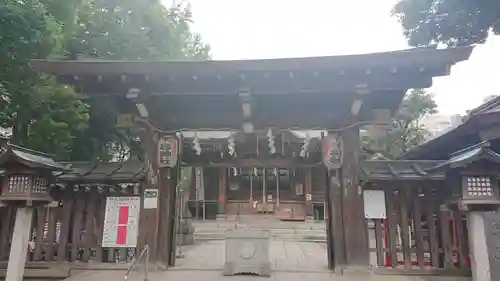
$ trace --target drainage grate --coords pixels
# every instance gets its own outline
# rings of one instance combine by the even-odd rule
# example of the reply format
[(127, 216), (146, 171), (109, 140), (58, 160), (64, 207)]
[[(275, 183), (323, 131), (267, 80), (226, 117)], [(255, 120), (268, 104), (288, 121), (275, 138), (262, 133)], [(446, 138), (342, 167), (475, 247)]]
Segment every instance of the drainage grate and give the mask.
[(237, 272), (239, 273), (235, 273), (234, 276), (259, 276), (259, 274), (252, 272)]

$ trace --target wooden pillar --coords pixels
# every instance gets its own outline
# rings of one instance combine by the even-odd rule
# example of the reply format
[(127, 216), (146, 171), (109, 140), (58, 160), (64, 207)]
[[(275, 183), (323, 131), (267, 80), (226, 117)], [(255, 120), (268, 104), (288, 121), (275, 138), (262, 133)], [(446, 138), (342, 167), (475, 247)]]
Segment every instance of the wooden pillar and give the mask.
[(309, 220), (313, 218), (312, 201), (312, 168), (310, 167), (306, 167), (305, 169), (304, 167), (305, 198), (305, 212), (306, 220)]
[(158, 150), (158, 146), (160, 135), (155, 129), (150, 126), (146, 125), (143, 137), (144, 141), (145, 161), (148, 168), (148, 174), (143, 191), (145, 196), (149, 196), (149, 202), (155, 202), (149, 206), (145, 206), (140, 215), (139, 224), (140, 224), (138, 241), (140, 246), (148, 245), (150, 249), (150, 256), (151, 264), (163, 263), (166, 266), (175, 264), (175, 222), (176, 183), (178, 167), (172, 168), (165, 167), (159, 168)]
[(144, 246), (148, 245), (150, 249), (150, 260), (154, 263), (157, 259), (158, 240), (159, 224), (159, 193), (160, 177), (157, 162), (157, 157), (156, 148), (158, 140), (158, 136), (148, 127), (146, 127), (143, 135), (145, 156), (145, 162), (148, 168), (148, 173), (146, 181), (141, 184), (141, 192), (143, 197), (148, 197), (148, 202), (152, 205), (144, 206), (140, 213), (139, 224), (138, 251), (141, 251)]
[(343, 194), (339, 176), (340, 176), (340, 169), (336, 169), (328, 171), (327, 186), (325, 194), (327, 214), (328, 243), (329, 249), (328, 253), (329, 269), (340, 269), (346, 265), (346, 254), (344, 234), (344, 227), (343, 210), (342, 206), (343, 202)]
[(255, 175), (254, 172), (254, 168), (252, 168), (250, 175), (250, 187), (249, 202), (253, 204), (253, 180)]
[(367, 224), (364, 214), (364, 206), (362, 189), (359, 183), (359, 173), (361, 153), (359, 130), (359, 126), (353, 126), (342, 131), (341, 134), (343, 145), (343, 162), (340, 171), (340, 184), (342, 191), (342, 209), (343, 225), (345, 245), (345, 262), (347, 267), (354, 266), (369, 267), (369, 250)]
[(179, 199), (177, 192), (177, 185), (179, 178), (180, 170), (179, 166), (174, 168), (163, 168), (159, 171), (162, 178), (160, 188), (160, 203), (159, 210), (160, 214), (159, 218), (160, 220), (158, 224), (160, 226), (159, 237), (158, 235), (159, 242), (158, 244), (161, 251), (161, 259), (169, 266), (175, 266), (176, 250), (176, 223), (177, 219), (176, 214), (178, 214), (177, 209), (177, 203)]
[(181, 200), (178, 194), (178, 183), (180, 179), (180, 169), (178, 166), (174, 168), (165, 168), (161, 170), (162, 179), (160, 195), (161, 200), (160, 211), (166, 217), (160, 216), (161, 221), (166, 223), (164, 234), (159, 236), (159, 241), (167, 241), (163, 251), (163, 261), (167, 262), (168, 266), (175, 266), (176, 248), (176, 242), (175, 242), (177, 226), (177, 219), (176, 215), (177, 213), (176, 203)]
[[(139, 224), (138, 233), (137, 245), (137, 249), (141, 250), (145, 247), (146, 243), (146, 232), (142, 230), (146, 229), (146, 223), (147, 217), (145, 216), (146, 212), (144, 207), (145, 197), (144, 191), (147, 186), (144, 182), (137, 184), (140, 198)], [(96, 216), (96, 220), (99, 219), (99, 220), (103, 218), (104, 217), (99, 214), (100, 212), (99, 210), (98, 212), (98, 216)], [(105, 207), (105, 198), (102, 203), (101, 201), (101, 206), (104, 205)]]
[(276, 180), (276, 205), (278, 209), (280, 205), (280, 189), (280, 170), (279, 168), (275, 168)]
[(219, 171), (219, 188), (218, 207), (219, 205), (218, 212), (220, 214), (225, 214), (226, 212), (226, 189), (227, 169), (225, 168), (220, 168)]
[(8, 267), (6, 275), (6, 281), (22, 281), (24, 273), (30, 233), (31, 227), (31, 223), (33, 215), (33, 207), (21, 207), (17, 209), (15, 221), (14, 229), (8, 263)]
[(267, 167), (265, 167), (264, 169), (263, 167), (262, 178), (263, 182), (262, 187), (263, 185), (262, 200), (262, 206), (264, 206), (264, 212), (267, 213), (268, 211), (267, 192), (267, 175), (268, 177), (267, 171)]

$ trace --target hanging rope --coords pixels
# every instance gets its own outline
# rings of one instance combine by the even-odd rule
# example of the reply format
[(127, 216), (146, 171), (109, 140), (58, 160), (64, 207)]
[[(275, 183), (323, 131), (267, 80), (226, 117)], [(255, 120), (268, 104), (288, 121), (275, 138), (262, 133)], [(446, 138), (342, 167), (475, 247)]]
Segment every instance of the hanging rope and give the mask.
[[(306, 128), (294, 127), (286, 129), (272, 128), (258, 130), (254, 130), (255, 133), (267, 133), (270, 129), (275, 130), (281, 132), (285, 132), (309, 130), (315, 130), (333, 132), (340, 132), (354, 127), (368, 125), (387, 125), (387, 122), (365, 121), (360, 121), (346, 126), (334, 129), (327, 129), (319, 127)], [(184, 131), (188, 132), (203, 131), (219, 131), (235, 132), (234, 128), (195, 128), (197, 129), (189, 128), (182, 128), (175, 130), (167, 131), (161, 130), (156, 127), (151, 123), (149, 119), (141, 118), (135, 118), (134, 121), (144, 124), (154, 131), (163, 134), (167, 135), (178, 134)]]

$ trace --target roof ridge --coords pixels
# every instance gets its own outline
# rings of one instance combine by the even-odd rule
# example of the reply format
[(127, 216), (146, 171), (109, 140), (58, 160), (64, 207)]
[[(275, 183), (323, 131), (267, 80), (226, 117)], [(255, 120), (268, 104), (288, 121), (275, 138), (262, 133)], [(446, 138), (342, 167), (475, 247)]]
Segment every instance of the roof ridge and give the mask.
[(30, 149), (21, 146), (10, 144), (8, 144), (7, 149), (10, 148), (19, 151), (32, 154), (33, 155), (35, 155), (52, 159), (54, 156), (55, 155), (43, 152)]
[(492, 108), (493, 106), (498, 105), (500, 104), (500, 95), (499, 95), (473, 109), (468, 112), (467, 117), (470, 117), (475, 115), (480, 114)]

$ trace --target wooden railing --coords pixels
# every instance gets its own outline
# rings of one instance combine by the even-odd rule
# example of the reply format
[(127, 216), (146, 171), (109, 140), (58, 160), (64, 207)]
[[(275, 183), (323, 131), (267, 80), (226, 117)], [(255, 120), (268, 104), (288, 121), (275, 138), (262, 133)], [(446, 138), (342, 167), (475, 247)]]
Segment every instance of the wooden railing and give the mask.
[[(387, 212), (387, 219), (370, 221), (370, 240), (374, 264), (380, 268), (425, 269), (466, 269), (470, 267), (466, 225), (463, 213), (442, 208), (443, 198), (447, 195), (438, 193), (435, 188), (419, 188), (408, 186), (404, 188), (385, 188)], [(55, 198), (59, 204), (51, 207), (37, 207), (32, 222), (28, 261), (86, 262), (90, 261), (103, 262), (127, 261), (135, 255), (135, 249), (101, 248), (106, 198), (108, 196), (139, 196), (128, 192), (102, 193), (95, 190), (76, 190), (67, 188)], [(0, 261), (8, 260), (16, 209), (12, 206), (0, 207)]]
[[(114, 262), (130, 260), (135, 254), (135, 248), (102, 248), (101, 244), (103, 232), (106, 196), (120, 196), (120, 194), (101, 194), (94, 190), (80, 191), (68, 190), (59, 198), (58, 205), (49, 207), (45, 206), (36, 207), (33, 215), (27, 261), (49, 261), (72, 262), (76, 261), (85, 262), (91, 261), (102, 262)], [(16, 211), (16, 206), (5, 206), (0, 208), (0, 261), (8, 260)], [(134, 196), (129, 194), (121, 196)]]
[(445, 195), (441, 194), (430, 188), (424, 189), (406, 187), (398, 189), (389, 188), (385, 189), (387, 213), (387, 219), (370, 221), (368, 225), (372, 225), (369, 230), (372, 253), (376, 255), (376, 265), (380, 267), (413, 269), (466, 269), (470, 268), (466, 221), (463, 213), (456, 211), (452, 211), (440, 205)]

